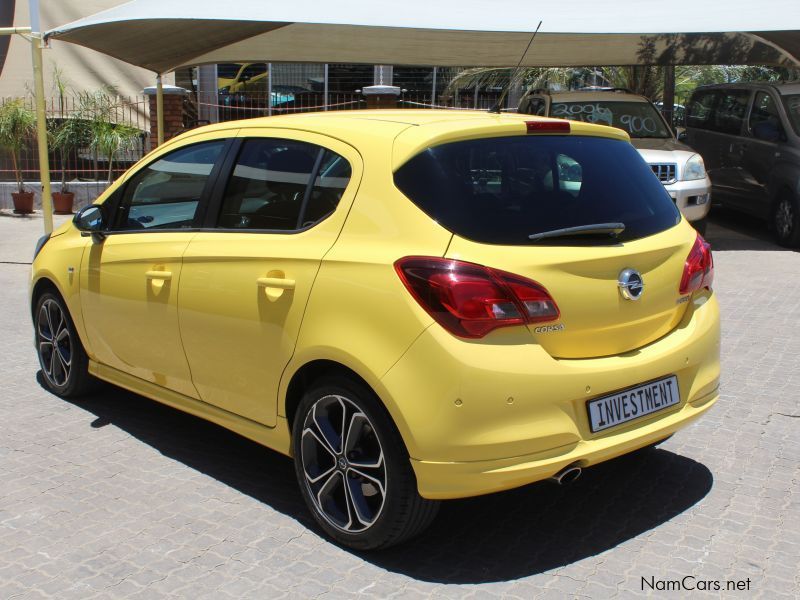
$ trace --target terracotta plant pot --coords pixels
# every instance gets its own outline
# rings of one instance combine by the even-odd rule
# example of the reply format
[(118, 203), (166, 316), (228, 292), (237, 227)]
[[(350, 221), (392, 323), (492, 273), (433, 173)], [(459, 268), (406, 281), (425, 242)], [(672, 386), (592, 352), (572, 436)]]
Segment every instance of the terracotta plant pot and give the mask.
[(55, 214), (73, 214), (73, 209), (74, 193), (70, 192), (54, 192), (52, 194), (54, 210)]
[(18, 214), (29, 214), (33, 213), (34, 192), (14, 192), (11, 194), (14, 205), (14, 212)]

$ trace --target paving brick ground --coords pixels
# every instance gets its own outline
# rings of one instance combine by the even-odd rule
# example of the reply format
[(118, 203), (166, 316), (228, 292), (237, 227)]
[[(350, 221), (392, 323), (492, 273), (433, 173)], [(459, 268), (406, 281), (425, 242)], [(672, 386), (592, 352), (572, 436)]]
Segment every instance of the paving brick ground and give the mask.
[[(260, 598), (419, 597), (602, 598), (641, 595), (650, 591), (643, 578), (661, 588), (671, 579), (749, 582), (749, 591), (696, 593), (710, 597), (800, 598), (800, 335), (800, 254), (779, 249), (747, 221), (722, 215), (710, 228), (709, 237), (716, 247), (717, 289), (724, 317), (722, 399), (708, 416), (655, 450), (588, 469), (575, 485), (561, 489), (545, 483), (487, 497), (446, 503), (433, 527), (423, 537), (395, 550), (370, 554), (349, 552), (328, 542), (307, 516), (288, 460), (224, 430), (132, 394), (110, 388), (93, 397), (69, 402), (49, 394), (39, 385), (26, 298), (27, 264), (41, 224), (41, 219), (22, 220), (0, 215), (0, 436), (0, 598)], [(677, 598), (687, 594), (656, 590), (656, 596)]]

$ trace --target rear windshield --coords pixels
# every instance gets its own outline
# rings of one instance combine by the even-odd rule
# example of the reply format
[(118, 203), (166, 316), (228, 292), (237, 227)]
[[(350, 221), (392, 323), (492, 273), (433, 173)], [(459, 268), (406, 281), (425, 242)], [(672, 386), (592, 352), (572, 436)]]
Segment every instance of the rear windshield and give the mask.
[(648, 102), (624, 101), (590, 101), (568, 102), (553, 101), (549, 116), (611, 126), (623, 129), (633, 138), (668, 138), (672, 136), (654, 106)]
[(394, 177), (395, 185), (413, 202), (433, 219), (455, 234), (482, 243), (509, 245), (531, 245), (530, 235), (569, 227), (622, 222), (626, 229), (615, 239), (601, 235), (541, 240), (535, 243), (565, 245), (614, 243), (642, 238), (668, 229), (680, 221), (680, 214), (663, 186), (634, 148), (627, 142), (605, 138), (572, 136), (515, 136), (471, 140), (446, 144), (426, 149), (398, 169)]

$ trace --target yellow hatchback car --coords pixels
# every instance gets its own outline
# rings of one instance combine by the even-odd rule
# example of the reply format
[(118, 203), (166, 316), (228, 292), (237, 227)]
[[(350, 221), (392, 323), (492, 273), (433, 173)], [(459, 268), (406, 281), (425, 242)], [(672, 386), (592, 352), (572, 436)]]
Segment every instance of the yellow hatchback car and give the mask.
[(422, 531), (435, 516), (439, 500), (484, 494), (550, 478), (560, 482), (576, 478), (582, 468), (659, 442), (709, 409), (719, 396), (719, 320), (710, 247), (688, 224), (621, 129), (520, 115), (437, 111), (385, 110), (304, 114), (225, 123), (191, 131), (158, 148), (133, 167), (98, 200), (39, 244), (33, 265), (30, 298), (38, 353), (46, 386), (61, 397), (84, 393), (96, 377), (207, 419), (293, 458), (302, 495), (320, 526), (337, 541), (356, 548), (376, 548), (398, 543)]

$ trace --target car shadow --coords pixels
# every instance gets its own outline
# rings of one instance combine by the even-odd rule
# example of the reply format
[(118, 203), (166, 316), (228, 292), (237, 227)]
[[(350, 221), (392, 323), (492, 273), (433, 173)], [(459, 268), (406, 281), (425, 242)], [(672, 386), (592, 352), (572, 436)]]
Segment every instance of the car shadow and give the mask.
[[(650, 449), (587, 469), (576, 483), (562, 487), (544, 482), (501, 493), (468, 499), (444, 502), (435, 523), (421, 536), (395, 548), (373, 552), (347, 551), (376, 566), (423, 581), (468, 584), (504, 581), (533, 575), (601, 553), (657, 527), (693, 506), (708, 494), (714, 481), (711, 473), (703, 464), (663, 449)], [(66, 401), (97, 416), (91, 427), (116, 426), (166, 456), (215, 479), (283, 513), (325, 537), (307, 511), (295, 482), (293, 466), (288, 458), (215, 425), (143, 397), (108, 385), (92, 396)]]
[(769, 251), (793, 251), (792, 249), (780, 246), (776, 243), (774, 233), (768, 230), (766, 222), (746, 214), (725, 209), (720, 206), (714, 206), (709, 214), (706, 234), (703, 236), (711, 243), (713, 251), (737, 251), (746, 250)]

